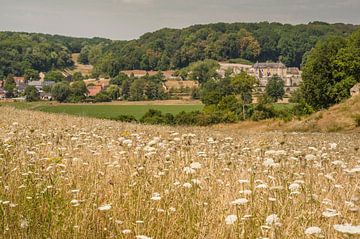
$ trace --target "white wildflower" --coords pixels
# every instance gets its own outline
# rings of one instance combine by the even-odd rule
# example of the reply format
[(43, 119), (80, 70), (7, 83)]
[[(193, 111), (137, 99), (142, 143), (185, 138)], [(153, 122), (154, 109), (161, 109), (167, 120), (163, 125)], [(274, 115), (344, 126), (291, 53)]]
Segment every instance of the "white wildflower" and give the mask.
[(152, 198), (151, 196), (151, 200), (156, 201), (162, 200), (161, 199), (161, 197), (159, 193), (153, 193)]
[(248, 203), (248, 200), (245, 198), (241, 198), (237, 199), (231, 202), (232, 205), (244, 205)]
[(98, 210), (103, 211), (107, 211), (111, 209), (111, 205), (109, 204), (103, 204), (102, 206), (98, 207)]
[(238, 219), (236, 215), (232, 214), (230, 215), (228, 215), (225, 219), (225, 224), (229, 225), (234, 224), (237, 220)]
[(272, 225), (277, 226), (281, 226), (280, 220), (278, 216), (276, 215), (278, 214), (273, 214), (269, 215), (266, 219), (266, 224), (271, 226)]
[(327, 209), (321, 214), (325, 217), (328, 218), (338, 216), (339, 214), (336, 210), (332, 209)]
[(351, 234), (360, 234), (360, 225), (356, 226), (355, 226), (348, 224), (340, 225), (342, 224), (337, 224), (333, 226), (335, 230), (342, 233)]
[(308, 235), (319, 234), (322, 232), (321, 228), (314, 226), (315, 227), (310, 227), (306, 228), (304, 233)]
[(201, 163), (197, 162), (194, 162), (190, 164), (190, 168), (195, 169), (201, 169), (202, 167)]

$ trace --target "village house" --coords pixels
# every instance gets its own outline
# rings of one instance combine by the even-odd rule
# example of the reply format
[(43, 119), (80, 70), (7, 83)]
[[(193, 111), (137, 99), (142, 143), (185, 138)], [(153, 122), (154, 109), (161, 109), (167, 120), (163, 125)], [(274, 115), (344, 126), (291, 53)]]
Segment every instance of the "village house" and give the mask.
[(100, 85), (89, 85), (91, 86), (87, 86), (87, 90), (88, 90), (87, 96), (95, 96), (101, 92), (103, 91), (103, 87)]
[(88, 92), (87, 96), (94, 96), (103, 91), (107, 89), (110, 85), (110, 79), (101, 78), (99, 79), (88, 79), (84, 80), (84, 82), (87, 88)]
[(354, 85), (350, 90), (351, 97), (352, 96), (359, 95), (360, 93), (360, 83), (358, 83)]
[(23, 93), (24, 92), (27, 85), (27, 79), (26, 81), (25, 77), (13, 77), (14, 80), (16, 85), (17, 90), (19, 93)]

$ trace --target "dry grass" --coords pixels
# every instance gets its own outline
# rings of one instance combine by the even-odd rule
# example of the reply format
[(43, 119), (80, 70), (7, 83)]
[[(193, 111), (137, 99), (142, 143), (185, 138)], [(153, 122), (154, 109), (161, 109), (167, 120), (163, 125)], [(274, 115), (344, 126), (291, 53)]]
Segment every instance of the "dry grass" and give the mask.
[(78, 62), (79, 53), (75, 53), (71, 55), (72, 60), (74, 63), (75, 69), (71, 72), (78, 72), (82, 73), (83, 76), (86, 76), (91, 75), (93, 68), (93, 66), (91, 65), (85, 65)]
[[(355, 238), (359, 235), (342, 233), (335, 230), (334, 225), (347, 223), (357, 227), (344, 226), (350, 232), (359, 231), (360, 176), (359, 134), (287, 133), (256, 133), (248, 134), (209, 128), (189, 128), (146, 126), (20, 110), (2, 107), (0, 117), (0, 237), (5, 238), (213, 238), (313, 238), (317, 236), (325, 238)], [(312, 226), (321, 228), (321, 233), (307, 236), (304, 231)], [(230, 214), (235, 221), (225, 220)]]
[(358, 127), (356, 122), (356, 118), (360, 113), (360, 95), (355, 96), (344, 102), (336, 105), (327, 110), (324, 110), (316, 113), (307, 118), (300, 121), (293, 122), (287, 125), (287, 129), (291, 130), (300, 131), (312, 131), (329, 132), (348, 131), (352, 131), (359, 132), (360, 128)]

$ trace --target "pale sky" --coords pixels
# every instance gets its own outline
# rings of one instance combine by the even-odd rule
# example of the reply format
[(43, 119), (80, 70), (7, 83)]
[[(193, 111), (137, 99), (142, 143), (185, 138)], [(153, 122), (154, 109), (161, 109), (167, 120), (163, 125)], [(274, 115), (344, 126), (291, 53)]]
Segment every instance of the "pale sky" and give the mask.
[(340, 22), (347, 23), (360, 24), (360, 0), (0, 0), (0, 30), (35, 32), (88, 37), (98, 36), (113, 39), (134, 39), (147, 32), (157, 30), (164, 27), (177, 28), (187, 27), (194, 24), (224, 22), (254, 22), (265, 21), (298, 24), (313, 21)]

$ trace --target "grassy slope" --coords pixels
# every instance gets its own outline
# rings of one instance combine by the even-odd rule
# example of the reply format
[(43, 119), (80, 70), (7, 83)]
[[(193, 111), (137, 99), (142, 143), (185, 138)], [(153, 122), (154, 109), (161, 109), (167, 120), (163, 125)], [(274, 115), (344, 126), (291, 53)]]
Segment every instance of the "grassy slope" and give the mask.
[(336, 105), (326, 110), (321, 111), (314, 114), (300, 121), (291, 122), (285, 126), (285, 128), (294, 131), (318, 131), (325, 132), (348, 131), (359, 131), (359, 127), (357, 127), (355, 121), (355, 117), (360, 116), (360, 95), (349, 99), (342, 103)]

